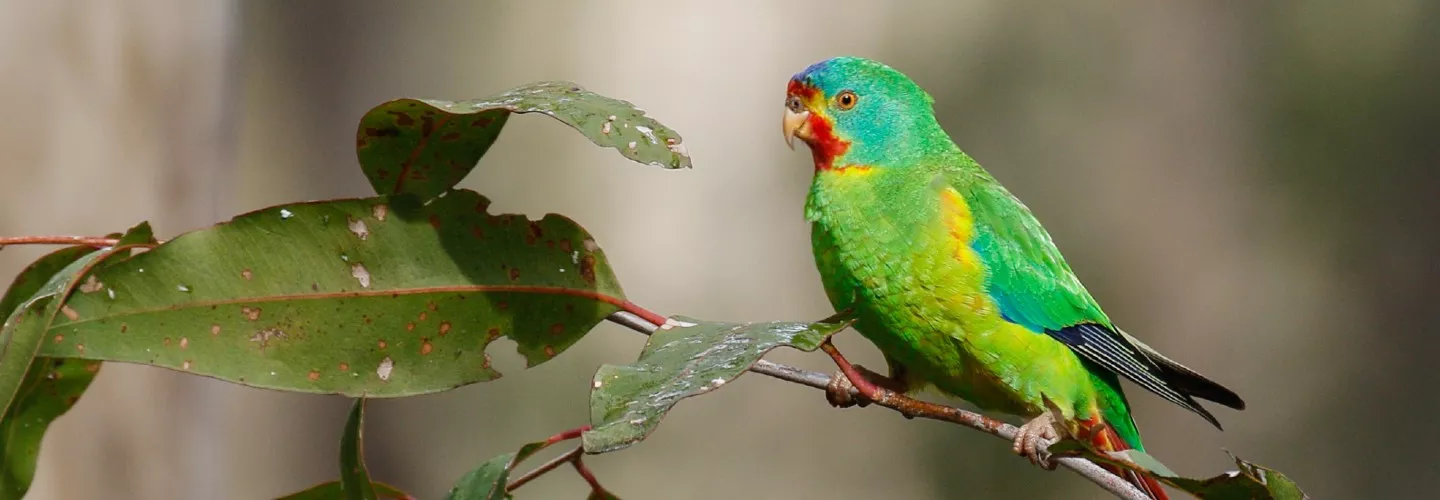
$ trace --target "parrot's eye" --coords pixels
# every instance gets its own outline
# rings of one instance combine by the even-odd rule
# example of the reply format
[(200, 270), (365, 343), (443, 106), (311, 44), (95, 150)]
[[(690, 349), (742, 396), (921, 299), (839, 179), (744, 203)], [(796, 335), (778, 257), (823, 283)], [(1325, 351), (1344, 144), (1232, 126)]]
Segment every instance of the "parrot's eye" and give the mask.
[(836, 96), (836, 102), (841, 110), (848, 110), (853, 108), (856, 104), (858, 100), (858, 96), (852, 91), (846, 90)]

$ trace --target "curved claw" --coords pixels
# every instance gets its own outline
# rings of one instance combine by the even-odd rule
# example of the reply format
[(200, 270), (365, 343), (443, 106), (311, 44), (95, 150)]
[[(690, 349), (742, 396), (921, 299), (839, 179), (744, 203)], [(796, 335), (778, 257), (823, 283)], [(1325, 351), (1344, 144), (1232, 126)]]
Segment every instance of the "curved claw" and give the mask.
[(827, 401), (833, 406), (839, 408), (846, 408), (857, 405), (863, 407), (868, 405), (869, 401), (856, 393), (854, 385), (842, 371), (837, 371), (832, 376), (830, 381), (827, 385), (826, 394)]
[(1021, 426), (1014, 439), (1012, 449), (1015, 453), (1026, 458), (1033, 464), (1047, 470), (1054, 470), (1057, 464), (1049, 460), (1050, 454), (1047, 449), (1049, 445), (1059, 438), (1053, 418), (1048, 412), (1027, 422)]

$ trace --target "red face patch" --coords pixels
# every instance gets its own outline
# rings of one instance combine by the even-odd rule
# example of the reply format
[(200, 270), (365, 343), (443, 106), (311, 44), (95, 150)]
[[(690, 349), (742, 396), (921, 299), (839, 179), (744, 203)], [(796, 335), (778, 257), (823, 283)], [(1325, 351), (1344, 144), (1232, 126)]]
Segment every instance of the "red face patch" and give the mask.
[(834, 160), (845, 153), (851, 143), (841, 139), (835, 135), (832, 122), (824, 112), (825, 106), (823, 94), (817, 89), (796, 80), (791, 80), (787, 87), (787, 93), (801, 98), (811, 113), (808, 123), (812, 137), (806, 140), (811, 149), (816, 171), (835, 169)]

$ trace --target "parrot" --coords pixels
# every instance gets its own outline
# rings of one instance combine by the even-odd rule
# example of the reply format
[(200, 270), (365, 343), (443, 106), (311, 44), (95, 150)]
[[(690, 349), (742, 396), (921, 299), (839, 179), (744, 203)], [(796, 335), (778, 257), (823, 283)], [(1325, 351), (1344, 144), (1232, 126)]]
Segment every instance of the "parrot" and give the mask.
[[(867, 382), (904, 394), (931, 387), (983, 409), (1026, 419), (1013, 443), (1014, 452), (1047, 469), (1053, 469), (1042, 446), (1059, 438), (1056, 426), (1071, 422), (1089, 430), (1089, 444), (1102, 451), (1144, 450), (1120, 377), (1202, 417), (1219, 430), (1221, 424), (1196, 398), (1243, 411), (1245, 403), (1236, 393), (1162, 354), (1117, 327), (1083, 285), (1031, 210), (953, 142), (934, 116), (934, 99), (905, 74), (875, 60), (844, 56), (820, 61), (793, 75), (787, 84), (783, 125), (784, 140), (793, 149), (796, 138), (811, 149), (814, 171), (804, 207), (814, 259), (828, 300), (836, 310), (852, 312), (853, 328), (877, 347), (889, 368), (888, 376), (857, 367)], [(1111, 466), (1105, 466), (1154, 499), (1169, 498), (1156, 480)], [(851, 381), (843, 395), (826, 394), (838, 406), (860, 382)]]

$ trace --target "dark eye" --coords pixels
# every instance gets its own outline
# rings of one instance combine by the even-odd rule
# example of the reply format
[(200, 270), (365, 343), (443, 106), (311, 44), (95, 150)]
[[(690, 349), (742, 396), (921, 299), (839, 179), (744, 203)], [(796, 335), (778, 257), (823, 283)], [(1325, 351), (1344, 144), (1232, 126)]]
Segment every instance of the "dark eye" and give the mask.
[(856, 104), (858, 100), (858, 96), (852, 91), (846, 90), (836, 96), (835, 100), (840, 109), (845, 110), (852, 109)]

